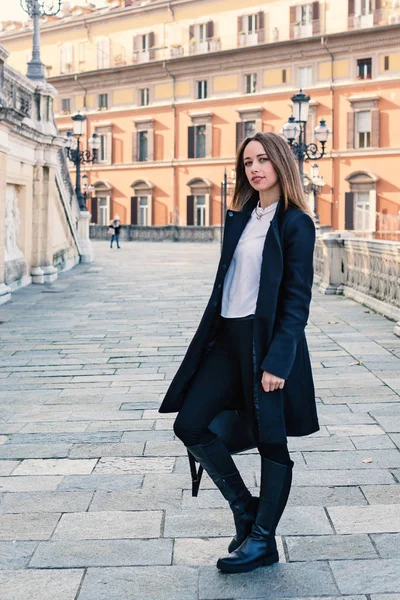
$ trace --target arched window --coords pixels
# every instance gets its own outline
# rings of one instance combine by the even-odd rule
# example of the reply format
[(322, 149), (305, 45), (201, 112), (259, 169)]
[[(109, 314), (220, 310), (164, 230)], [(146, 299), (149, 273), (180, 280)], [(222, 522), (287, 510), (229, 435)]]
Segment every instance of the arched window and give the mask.
[(148, 226), (153, 225), (153, 190), (154, 186), (149, 180), (137, 180), (130, 185), (134, 191), (134, 196), (131, 197), (131, 224), (135, 225)]
[(112, 186), (106, 181), (98, 181), (94, 183), (94, 191), (91, 200), (91, 222), (100, 225), (108, 225), (112, 217)]
[(376, 231), (376, 210), (377, 206), (376, 197), (376, 185), (379, 179), (377, 176), (370, 172), (364, 171), (355, 171), (345, 178), (349, 185), (351, 190), (345, 193), (345, 229), (372, 232)]
[(187, 196), (187, 225), (204, 226), (210, 226), (210, 193), (212, 184), (209, 180), (202, 178), (192, 178), (187, 184), (190, 189), (190, 195)]

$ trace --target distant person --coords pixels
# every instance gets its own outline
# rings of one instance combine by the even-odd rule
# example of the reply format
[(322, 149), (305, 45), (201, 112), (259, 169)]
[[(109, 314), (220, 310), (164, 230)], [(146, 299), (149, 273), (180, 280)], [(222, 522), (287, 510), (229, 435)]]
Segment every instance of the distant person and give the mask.
[[(217, 568), (226, 573), (248, 572), (264, 565), (271, 565), (279, 560), (275, 532), (290, 494), (293, 464), (287, 446), (287, 436), (306, 436), (319, 429), (310, 359), (305, 334), (312, 291), (315, 226), (305, 199), (298, 164), (288, 143), (277, 134), (264, 131), (246, 139), (238, 150), (236, 165), (236, 184), (232, 204), (226, 216), (222, 253), (211, 297), (198, 329), (159, 409), (161, 413), (179, 412), (173, 426), (176, 435), (185, 445), (189, 454), (193, 483), (192, 494), (196, 496), (203, 467), (229, 504), (234, 516), (236, 535), (229, 545), (229, 555), (218, 560)], [(261, 456), (260, 497), (253, 497), (244, 482), (230, 454), (256, 447)], [(201, 464), (197, 472), (195, 462)]]
[(119, 238), (121, 225), (121, 221), (119, 215), (116, 215), (109, 225), (109, 233), (111, 234), (110, 247), (111, 249), (113, 246), (113, 242), (116, 241), (117, 246), (118, 250), (120, 247), (119, 242)]

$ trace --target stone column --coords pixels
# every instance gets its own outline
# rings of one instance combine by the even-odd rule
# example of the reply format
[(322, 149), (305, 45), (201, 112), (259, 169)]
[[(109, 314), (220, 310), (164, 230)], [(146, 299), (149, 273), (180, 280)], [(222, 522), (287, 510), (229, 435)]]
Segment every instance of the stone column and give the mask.
[(80, 211), (78, 225), (78, 238), (80, 254), (80, 261), (83, 263), (91, 263), (94, 259), (92, 245), (91, 241), (89, 237), (89, 226), (91, 217), (91, 213), (87, 211)]
[(323, 273), (322, 280), (319, 287), (319, 291), (323, 294), (328, 295), (343, 294), (342, 275), (342, 266), (343, 244), (340, 238), (340, 234), (336, 234), (328, 233), (321, 239), (323, 250)]

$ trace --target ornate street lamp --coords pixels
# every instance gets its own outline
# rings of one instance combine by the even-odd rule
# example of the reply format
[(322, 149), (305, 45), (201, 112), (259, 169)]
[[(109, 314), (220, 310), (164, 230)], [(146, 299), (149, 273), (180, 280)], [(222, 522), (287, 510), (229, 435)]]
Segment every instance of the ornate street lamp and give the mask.
[(322, 119), (314, 131), (316, 140), (322, 145), (320, 150), (316, 142), (307, 143), (306, 136), (306, 124), (308, 117), (310, 96), (306, 96), (301, 89), (298, 94), (294, 95), (291, 99), (293, 103), (293, 114), (282, 128), (281, 132), (287, 139), (299, 163), (299, 167), (302, 180), (304, 172), (304, 161), (311, 160), (320, 160), (325, 154), (325, 145), (331, 132), (327, 126), (325, 120)]
[(79, 205), (80, 210), (86, 211), (86, 196), (89, 189), (87, 185), (88, 179), (86, 173), (83, 177), (84, 189), (84, 193), (82, 193), (81, 184), (81, 164), (88, 163), (92, 163), (96, 160), (98, 151), (100, 147), (100, 141), (99, 137), (95, 132), (88, 141), (89, 149), (83, 150), (80, 149), (80, 138), (83, 133), (83, 124), (87, 117), (78, 113), (72, 117), (73, 123), (73, 132), (69, 131), (65, 137), (67, 157), (75, 165), (76, 171), (76, 183), (75, 190)]
[(54, 16), (60, 11), (61, 5), (61, 0), (20, 0), (20, 4), (22, 8), (29, 16), (33, 21), (33, 44), (31, 61), (28, 62), (28, 66), (27, 77), (32, 80), (43, 81), (45, 80), (45, 67), (40, 58), (40, 23), (39, 21), (41, 16)]

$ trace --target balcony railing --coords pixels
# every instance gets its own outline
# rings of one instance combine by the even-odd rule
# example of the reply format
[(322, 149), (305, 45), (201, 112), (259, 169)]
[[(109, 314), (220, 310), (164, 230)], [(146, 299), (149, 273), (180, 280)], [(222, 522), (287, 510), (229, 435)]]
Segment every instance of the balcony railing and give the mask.
[(238, 43), (240, 47), (253, 46), (266, 41), (265, 30), (261, 29), (254, 32), (248, 33), (250, 32), (240, 32), (238, 36)]
[(371, 28), (374, 26), (382, 26), (396, 24), (400, 24), (400, 7), (394, 8), (385, 7), (373, 10), (367, 14), (358, 14), (349, 15), (348, 20), (348, 25), (349, 29), (354, 29)]
[(204, 53), (219, 51), (221, 48), (221, 43), (219, 39), (211, 40), (200, 41), (193, 38), (189, 44), (189, 54), (206, 54)]
[(290, 39), (298, 39), (311, 37), (320, 33), (320, 20), (316, 19), (308, 23), (303, 24), (299, 23), (290, 25)]

